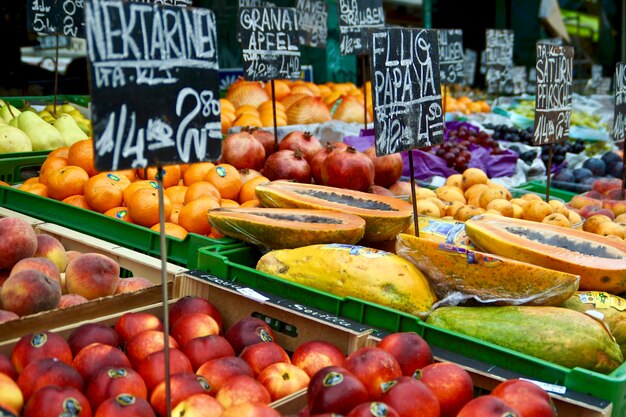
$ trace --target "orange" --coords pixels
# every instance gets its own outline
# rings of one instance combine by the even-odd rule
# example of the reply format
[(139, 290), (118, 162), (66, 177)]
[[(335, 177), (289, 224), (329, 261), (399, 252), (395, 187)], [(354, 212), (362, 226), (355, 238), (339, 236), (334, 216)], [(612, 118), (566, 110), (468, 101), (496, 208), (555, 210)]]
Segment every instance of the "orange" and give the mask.
[[(273, 108), (274, 106), (271, 100), (270, 100), (263, 103), (259, 106), (257, 110), (261, 113), (264, 112), (268, 112), (273, 113)], [(281, 102), (277, 101), (275, 105), (277, 114), (281, 113), (284, 114), (285, 110), (284, 106)]]
[(147, 180), (140, 180), (132, 183), (123, 191), (124, 204), (127, 205), (126, 203), (130, 197), (130, 195), (140, 188), (150, 188), (156, 190), (159, 188), (157, 181)]
[(233, 200), (227, 199), (222, 199), (221, 202), (221, 207), (238, 207), (240, 206), (239, 203)]
[(224, 237), (224, 235), (219, 232), (215, 229), (211, 229), (210, 233), (207, 234), (207, 237), (212, 238), (218, 239)]
[(220, 98), (220, 103), (222, 112), (226, 110), (230, 111), (234, 113), (235, 111), (235, 106), (229, 100), (224, 98)]
[(234, 113), (236, 117), (240, 117), (244, 114), (248, 114), (253, 115), (258, 117), (259, 113), (259, 112), (256, 107), (255, 107), (251, 105), (242, 105), (236, 109)]
[[(281, 100), (285, 97), (290, 94), (291, 89), (288, 82), (281, 80), (274, 80), (274, 92), (277, 100)], [(267, 82), (264, 87), (269, 98), (271, 99), (272, 95), (272, 89), (271, 82)]]
[(170, 216), (169, 221), (171, 223), (178, 224), (178, 219), (180, 211), (183, 206), (182, 204), (173, 204), (172, 207), (172, 212)]
[(32, 177), (30, 178), (29, 178), (23, 182), (23, 185), (31, 184), (36, 183), (40, 183), (39, 178), (40, 177)]
[(189, 163), (180, 163), (179, 165), (178, 163), (181, 173), (181, 179), (182, 181), (182, 177), (191, 164)]
[[(274, 125), (274, 119), (272, 114), (270, 113), (265, 112), (260, 116), (260, 120), (263, 127), (273, 127)], [(277, 111), (276, 124), (278, 126), (286, 126), (287, 124), (287, 119), (285, 115), (281, 116)]]
[(127, 207), (115, 207), (103, 213), (105, 215), (111, 217), (117, 218), (117, 219), (132, 223), (133, 222), (128, 213)]
[(39, 182), (43, 184), (47, 184), (48, 177), (51, 172), (56, 169), (64, 167), (68, 165), (68, 161), (66, 158), (58, 157), (48, 157), (41, 166), (40, 171), (39, 178)]
[(249, 200), (241, 204), (240, 207), (244, 207), (248, 208), (255, 207), (262, 207), (262, 206), (259, 200), (255, 199), (253, 200)]
[[(184, 240), (188, 233), (187, 230), (177, 224), (169, 222), (165, 222), (165, 234), (179, 239)], [(160, 222), (151, 227), (151, 230), (158, 232), (160, 231)]]
[(43, 184), (39, 183), (32, 183), (28, 184), (23, 184), (19, 189), (22, 191), (30, 193), (44, 197), (49, 197), (47, 186)]
[(89, 176), (92, 176), (98, 173), (94, 164), (94, 147), (92, 139), (84, 139), (76, 142), (70, 146), (68, 153), (68, 165), (72, 165), (80, 167), (86, 171)]
[(165, 195), (169, 198), (172, 205), (177, 204), (181, 205), (184, 203), (185, 197), (188, 187), (184, 185), (177, 185), (168, 188), (164, 190)]
[(257, 199), (255, 189), (257, 185), (269, 181), (269, 179), (263, 176), (258, 176), (260, 177), (255, 177), (249, 180), (243, 184), (241, 188), (238, 196), (238, 200), (240, 204), (250, 200), (254, 200)]
[(0, 181), (0, 186), (3, 186), (10, 187), (10, 184), (7, 183), (3, 181)]
[(83, 194), (83, 187), (89, 178), (88, 173), (82, 168), (78, 166), (71, 165), (51, 171), (48, 177), (48, 193), (51, 198), (59, 200), (63, 200), (67, 197), (78, 194)]
[(218, 190), (222, 198), (233, 199), (233, 200), (237, 198), (239, 191), (242, 185), (241, 176), (237, 169), (233, 166), (228, 164), (219, 164), (210, 170), (206, 175), (205, 179), (214, 185)]
[(103, 213), (112, 208), (121, 206), (123, 202), (123, 189), (121, 182), (125, 180), (127, 185), (131, 183), (125, 176), (117, 176), (111, 173), (101, 173), (92, 177), (84, 184), (83, 191), (87, 203), (97, 212)]
[(128, 169), (124, 170), (112, 171), (115, 175), (121, 176), (122, 175), (129, 179), (130, 182), (134, 182), (137, 178), (136, 173), (134, 169)]
[(62, 146), (50, 152), (47, 157), (49, 158), (52, 157), (57, 157), (68, 158), (69, 148), (70, 150), (69, 146)]
[(190, 165), (185, 172), (183, 176), (184, 185), (189, 186), (195, 182), (203, 181), (208, 172), (216, 165), (210, 162), (198, 162)]
[[(172, 186), (177, 185), (181, 177), (181, 171), (179, 165), (167, 165), (162, 168), (164, 172), (162, 180), (164, 189)], [(148, 167), (146, 171), (142, 168), (136, 170), (136, 172), (139, 178), (143, 179), (154, 180), (156, 181), (157, 167)]]
[(248, 114), (243, 114), (231, 125), (234, 126), (248, 126), (261, 127), (262, 125), (261, 120), (260, 122), (259, 116)]
[(207, 196), (203, 196), (186, 204), (181, 209), (178, 218), (178, 224), (184, 228), (189, 232), (205, 235), (211, 232), (211, 227), (208, 222), (207, 214), (209, 210), (220, 207), (219, 202), (211, 197)]
[[(159, 222), (159, 201), (158, 190), (150, 188), (140, 188), (131, 194), (128, 201), (126, 202), (128, 209), (128, 213), (135, 223), (148, 227), (151, 227)], [(168, 197), (164, 195), (164, 216), (166, 221), (168, 220), (171, 214), (172, 207)]]
[(70, 196), (62, 200), (64, 203), (85, 209), (89, 210), (93, 210), (89, 205), (86, 200), (85, 196), (78, 194), (80, 195), (76, 195)]
[(188, 187), (187, 191), (184, 197), (184, 205), (198, 198), (205, 196), (209, 196), (215, 199), (218, 203), (222, 200), (219, 190), (211, 183), (207, 181), (200, 181), (194, 183)]

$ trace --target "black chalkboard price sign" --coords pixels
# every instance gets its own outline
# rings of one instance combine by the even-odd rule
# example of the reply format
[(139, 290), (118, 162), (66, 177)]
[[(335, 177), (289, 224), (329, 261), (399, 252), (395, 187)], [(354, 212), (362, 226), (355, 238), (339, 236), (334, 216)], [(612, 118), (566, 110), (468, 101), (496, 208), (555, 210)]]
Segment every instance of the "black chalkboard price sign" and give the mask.
[(417, 148), (435, 145), (443, 142), (444, 125), (442, 115), (442, 99), (441, 95), (437, 32), (435, 30), (390, 28), (386, 30), (372, 32), (370, 61), (376, 137), (376, 154), (380, 156)]
[(85, 13), (88, 53), (90, 65), (91, 104), (96, 166), (99, 170), (113, 170), (218, 159), (221, 152), (221, 134), (216, 26), (214, 13), (208, 9), (162, 6), (130, 2), (118, 2), (113, 8), (111, 0), (87, 0)]
[(615, 141), (622, 141), (626, 140), (626, 126), (625, 122), (626, 116), (626, 63), (620, 62), (616, 64), (616, 66), (614, 83), (615, 103), (613, 134)]
[(279, 7), (251, 8), (246, 7), (239, 10), (239, 25), (242, 45), (244, 78), (253, 81), (267, 81), (280, 78), (293, 79), (298, 78), (300, 74), (299, 29), (296, 10), (292, 8)]
[(536, 50), (536, 94), (534, 144), (538, 145), (556, 143), (569, 138), (571, 108), (572, 104), (573, 48), (569, 46), (560, 46), (542, 43), (537, 43)]
[(84, 38), (85, 34), (84, 21), (84, 0), (57, 0), (60, 6), (61, 13), (60, 20), (61, 34), (72, 37), (79, 37)]
[(29, 0), (27, 4), (27, 28), (29, 32), (43, 34), (52, 34), (57, 32), (58, 15), (57, 13), (56, 6), (57, 0)]
[(27, 13), (27, 27), (29, 31), (40, 34), (56, 34), (73, 37), (84, 37), (84, 0), (33, 0), (28, 2)]
[(337, 0), (339, 22), (340, 40), (340, 51), (341, 55), (356, 55), (368, 53), (368, 30), (373, 29), (383, 29), (385, 26), (385, 18), (382, 4), (382, 0)]
[(506, 71), (513, 65), (513, 56), (514, 34), (512, 30), (486, 29), (486, 39), (485, 60), (487, 91), (490, 93), (498, 93), (501, 89), (501, 81), (507, 76)]
[(296, 9), (298, 14), (300, 33), (300, 44), (307, 46), (319, 48), (325, 48), (327, 41), (327, 34), (328, 4), (323, 0), (296, 0)]
[(463, 82), (465, 77), (465, 65), (463, 43), (463, 31), (460, 29), (441, 29), (437, 31), (438, 35), (439, 49), (440, 80), (442, 84), (451, 84)]
[(192, 6), (193, 2), (192, 0), (133, 0), (131, 1), (137, 2), (151, 4), (171, 6), (177, 6), (181, 7)]

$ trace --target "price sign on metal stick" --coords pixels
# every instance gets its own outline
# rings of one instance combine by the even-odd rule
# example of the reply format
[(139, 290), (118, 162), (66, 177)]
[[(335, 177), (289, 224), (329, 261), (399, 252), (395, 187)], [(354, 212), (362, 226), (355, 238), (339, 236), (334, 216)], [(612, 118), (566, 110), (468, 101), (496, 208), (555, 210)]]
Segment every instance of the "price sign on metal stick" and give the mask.
[(441, 84), (446, 85), (457, 83), (463, 83), (465, 75), (465, 64), (463, 44), (463, 31), (460, 29), (441, 29), (437, 31), (438, 35), (438, 39), (440, 66), (440, 78)]
[(296, 5), (296, 9), (298, 14), (300, 33), (300, 44), (312, 47), (321, 48), (325, 48), (327, 41), (327, 34), (328, 4), (323, 0), (297, 0)]
[(58, 0), (33, 0), (28, 2), (27, 13), (27, 28), (29, 32), (40, 34), (53, 34), (57, 32), (57, 24), (58, 22), (56, 4)]
[(486, 29), (486, 39), (485, 60), (487, 89), (489, 93), (499, 93), (501, 89), (501, 82), (506, 76), (506, 71), (513, 65), (513, 56), (514, 34), (512, 30)]
[(337, 0), (339, 22), (340, 42), (340, 51), (341, 55), (358, 55), (368, 52), (368, 38), (367, 34), (369, 29), (383, 29), (385, 26), (385, 18), (382, 4), (382, 0)]
[[(615, 103), (614, 118), (613, 133), (614, 141), (622, 141), (622, 150), (626, 149), (626, 127), (625, 123), (626, 115), (626, 63), (618, 62), (616, 65), (614, 80), (615, 88)], [(624, 199), (626, 187), (626, 169), (625, 167), (622, 178), (622, 193), (621, 198)]]
[(380, 156), (408, 150), (411, 175), (414, 219), (416, 234), (419, 235), (415, 194), (415, 185), (412, 149), (436, 145), (443, 142), (444, 127), (441, 98), (438, 44), (436, 30), (394, 28), (371, 32), (371, 50), (370, 61), (374, 112), (375, 140), (376, 155)]

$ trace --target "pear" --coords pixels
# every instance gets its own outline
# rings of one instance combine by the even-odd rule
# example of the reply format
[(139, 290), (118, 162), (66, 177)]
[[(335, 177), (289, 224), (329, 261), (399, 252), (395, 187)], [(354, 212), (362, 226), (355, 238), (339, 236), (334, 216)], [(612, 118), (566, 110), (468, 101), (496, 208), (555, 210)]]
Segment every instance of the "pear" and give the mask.
[(20, 130), (14, 127), (4, 124), (6, 125), (0, 125), (0, 154), (6, 153), (25, 152), (31, 152), (33, 149), (28, 136)]
[(55, 149), (64, 145), (63, 137), (60, 132), (35, 113), (31, 112), (24, 112), (17, 117), (18, 128), (24, 132), (31, 140), (33, 150), (35, 151)]
[[(13, 106), (9, 104), (6, 104), (0, 108), (0, 118), (4, 119), (7, 123), (8, 122), (12, 119), (17, 117), (22, 113), (18, 109)], [(10, 112), (9, 109), (9, 105), (10, 107)]]
[(9, 125), (16, 128), (18, 127), (18, 118), (16, 117), (12, 119), (8, 122), (8, 126)]
[(0, 107), (4, 106), (6, 104), (4, 100), (0, 99)]
[(89, 120), (85, 119), (83, 120), (76, 120), (76, 122), (79, 127), (83, 132), (89, 136), (93, 135), (92, 134), (92, 128), (91, 123)]
[(89, 137), (81, 129), (77, 124), (73, 117), (68, 114), (60, 114), (58, 118), (54, 121), (53, 125), (61, 134), (63, 138), (65, 146), (70, 146), (77, 141), (86, 139)]
[[(60, 106), (60, 111), (63, 113), (70, 113), (73, 111), (79, 111), (73, 105), (69, 104), (62, 104), (64, 105)], [(57, 109), (58, 111), (58, 108)]]

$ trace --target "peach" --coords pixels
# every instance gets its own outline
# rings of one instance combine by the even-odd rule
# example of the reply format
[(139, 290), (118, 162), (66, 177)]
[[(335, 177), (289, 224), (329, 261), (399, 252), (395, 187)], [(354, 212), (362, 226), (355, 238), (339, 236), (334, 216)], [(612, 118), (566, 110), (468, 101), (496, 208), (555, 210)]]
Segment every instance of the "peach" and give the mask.
[(611, 189), (602, 195), (603, 200), (625, 200), (622, 196), (622, 192), (623, 192), (621, 188), (614, 188), (616, 189)]
[(211, 316), (201, 313), (192, 313), (181, 317), (172, 328), (170, 333), (172, 336), (180, 346), (184, 346), (191, 340), (195, 338), (210, 335), (216, 335), (220, 333), (220, 329), (216, 321)]
[(222, 326), (222, 318), (217, 308), (209, 301), (199, 296), (184, 296), (178, 300), (170, 307), (169, 312), (170, 326), (174, 326), (180, 317), (192, 313), (203, 313), (212, 317), (218, 324), (221, 330)]
[(626, 200), (607, 199), (602, 201), (602, 207), (605, 209), (611, 210), (616, 216), (621, 214), (626, 213)]
[(32, 227), (26, 221), (16, 218), (6, 217), (0, 219), (0, 236), (3, 236), (0, 240), (0, 269), (10, 269), (20, 260), (24, 258), (32, 257), (36, 250), (37, 246), (37, 237)]
[(130, 368), (131, 364), (126, 355), (119, 348), (105, 344), (96, 342), (89, 345), (80, 350), (73, 360), (72, 364), (78, 371), (84, 379), (86, 383), (90, 383), (93, 376), (103, 367), (125, 367)]
[(596, 199), (588, 197), (581, 195), (575, 195), (569, 203), (572, 208), (581, 209), (587, 206), (593, 206), (602, 207), (602, 202), (600, 199)]
[(241, 403), (243, 404), (238, 404), (224, 410), (220, 417), (281, 417), (280, 413), (266, 404), (258, 403)]
[(398, 362), (404, 376), (413, 376), (416, 371), (434, 362), (432, 350), (425, 340), (418, 334), (411, 332), (396, 332), (384, 337), (380, 342), (377, 347), (391, 354)]
[(219, 391), (225, 382), (238, 375), (246, 375), (253, 378), (253, 371), (246, 361), (238, 357), (232, 357), (222, 357), (213, 359), (206, 362), (199, 367), (196, 373), (203, 376), (210, 386), (210, 393), (214, 394)]
[(130, 277), (128, 278), (120, 279), (115, 290), (114, 294), (118, 294), (134, 292), (143, 289), (151, 287), (155, 285), (152, 281), (142, 277)]
[(22, 392), (25, 401), (27, 402), (33, 393), (40, 388), (51, 385), (64, 386), (68, 386), (73, 387), (82, 392), (84, 388), (85, 384), (83, 379), (76, 369), (69, 365), (60, 361), (55, 358), (43, 358), (32, 362), (27, 365), (20, 374), (17, 380), (17, 383)]
[(273, 342), (264, 342), (249, 346), (248, 346), (240, 353), (240, 358), (246, 361), (251, 368), (255, 377), (258, 377), (261, 371), (271, 364), (280, 362), (291, 363), (289, 356), (285, 350), (279, 345)]
[(612, 222), (611, 218), (605, 215), (601, 214), (598, 214), (591, 216), (586, 219), (583, 225), (583, 230), (592, 233), (596, 233), (602, 223)]
[(268, 404), (271, 402), (271, 396), (265, 387), (259, 382), (252, 377), (245, 375), (237, 375), (227, 380), (221, 387), (217, 393), (216, 398), (220, 404), (227, 409), (232, 406), (248, 402)]
[(19, 316), (15, 313), (10, 311), (4, 310), (0, 310), (0, 324), (9, 321), (19, 319)]
[(534, 200), (529, 202), (523, 210), (522, 217), (523, 219), (533, 221), (540, 222), (547, 216), (553, 213), (553, 209), (551, 205), (541, 200)]
[(59, 270), (57, 266), (54, 262), (49, 259), (45, 258), (30, 257), (22, 259), (15, 264), (11, 271), (9, 276), (13, 275), (18, 272), (29, 269), (41, 271), (45, 275), (57, 282), (61, 286), (62, 284), (61, 275)]
[(120, 271), (119, 265), (113, 260), (105, 255), (94, 253), (87, 253), (79, 256), (72, 260), (68, 265), (65, 272), (65, 281), (68, 292), (81, 295), (89, 300), (114, 294), (118, 284)]
[(58, 268), (59, 272), (64, 272), (68, 262), (68, 258), (64, 247), (60, 241), (51, 235), (39, 234), (37, 237), (37, 248), (33, 257), (40, 257), (48, 259), (55, 263)]
[(182, 401), (175, 407), (172, 410), (171, 417), (220, 417), (225, 408), (214, 398), (204, 393), (199, 393), (197, 394), (193, 394)]
[(96, 409), (107, 399), (116, 397), (121, 394), (129, 394), (137, 398), (147, 399), (148, 394), (146, 385), (141, 377), (137, 372), (130, 368), (118, 367), (103, 367), (95, 374), (85, 390), (85, 394), (92, 408)]
[(60, 284), (39, 271), (35, 270), (23, 270), (12, 275), (8, 278), (0, 290), (0, 302), (5, 310), (11, 311), (21, 316), (32, 314), (56, 308), (60, 302), (61, 294)]
[[(180, 373), (171, 375), (170, 380), (170, 395), (172, 409), (185, 399), (193, 395), (202, 394), (208, 396), (208, 385), (202, 376), (199, 376), (192, 373)], [(155, 387), (150, 396), (150, 403), (160, 417), (167, 417), (165, 393), (165, 381), (162, 381)]]
[(17, 415), (20, 415), (20, 413), (24, 404), (24, 397), (17, 383), (7, 375), (0, 373), (0, 406), (7, 407)]
[[(165, 351), (161, 350), (150, 354), (143, 359), (135, 368), (137, 372), (141, 375), (149, 391), (151, 391), (161, 382), (165, 379)], [(191, 364), (188, 359), (180, 350), (171, 348), (169, 351), (170, 374), (173, 375), (179, 373), (193, 373)]]
[(384, 383), (394, 380), (402, 376), (402, 370), (399, 363), (392, 354), (380, 348), (374, 347), (363, 347), (351, 353), (346, 359), (344, 363), (344, 367), (360, 380), (366, 387), (370, 399), (375, 401), (379, 399), (383, 393)]
[(72, 363), (72, 353), (70, 347), (63, 337), (57, 334), (48, 332), (42, 332), (28, 334), (20, 338), (13, 348), (11, 355), (11, 362), (19, 374), (29, 363), (41, 358), (56, 358), (70, 366)]
[(92, 413), (90, 405), (84, 395), (78, 390), (72, 387), (47, 386), (40, 389), (33, 393), (25, 408), (23, 417), (55, 417), (63, 415), (71, 415), (77, 417), (91, 417)]
[(96, 411), (94, 417), (156, 417), (155, 413), (148, 401), (146, 399), (138, 398), (132, 395), (124, 393), (106, 400), (102, 402)]
[(10, 269), (0, 269), (0, 287), (1, 287), (9, 276), (11, 271)]
[(312, 340), (300, 344), (293, 353), (291, 359), (292, 363), (305, 371), (309, 377), (312, 377), (316, 372), (325, 367), (330, 366), (343, 366), (345, 359), (345, 354), (337, 347), (331, 343), (321, 340)]
[(267, 389), (270, 394), (272, 401), (285, 397), (307, 387), (309, 382), (310, 378), (306, 372), (300, 368), (290, 363), (279, 362), (270, 365), (262, 370), (258, 377), (258, 381)]
[(221, 336), (217, 335), (207, 335), (190, 340), (183, 348), (183, 352), (189, 359), (195, 372), (201, 365), (210, 360), (222, 357), (234, 356), (235, 354), (234, 350), (227, 340)]
[(140, 312), (134, 312), (132, 313), (126, 313), (117, 320), (114, 326), (115, 331), (123, 342), (130, 340), (135, 335), (147, 330), (156, 330), (163, 331), (163, 325), (160, 319), (153, 314)]
[(545, 217), (542, 221), (542, 223), (550, 224), (558, 226), (565, 227), (569, 228), (571, 226), (568, 217), (567, 217), (560, 213), (554, 213)]
[[(151, 353), (160, 351), (164, 349), (164, 341), (165, 339), (163, 331), (153, 330), (147, 330), (132, 337), (125, 345), (125, 351), (129, 359), (133, 365), (137, 365), (142, 360)], [(173, 337), (168, 335), (168, 344), (170, 348), (178, 349), (180, 347)]]
[(68, 264), (74, 259), (82, 254), (81, 252), (72, 250), (68, 250), (70, 251), (66, 251), (66, 253), (68, 260)]
[(85, 347), (93, 343), (101, 343), (116, 347), (119, 345), (119, 338), (116, 332), (111, 328), (103, 324), (95, 323), (87, 323), (78, 327), (72, 331), (67, 340), (73, 355), (76, 355)]
[(621, 190), (622, 186), (622, 180), (617, 178), (600, 178), (593, 182), (592, 190), (604, 195), (608, 193), (610, 190), (615, 189)]
[(86, 303), (90, 301), (80, 295), (76, 294), (62, 294), (58, 307), (59, 308), (66, 308)]
[(596, 214), (603, 214), (607, 216), (611, 219), (614, 219), (615, 215), (614, 214), (611, 210), (603, 208), (596, 206), (586, 206), (581, 209), (580, 209), (579, 213), (582, 217), (587, 218), (592, 216)]

